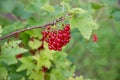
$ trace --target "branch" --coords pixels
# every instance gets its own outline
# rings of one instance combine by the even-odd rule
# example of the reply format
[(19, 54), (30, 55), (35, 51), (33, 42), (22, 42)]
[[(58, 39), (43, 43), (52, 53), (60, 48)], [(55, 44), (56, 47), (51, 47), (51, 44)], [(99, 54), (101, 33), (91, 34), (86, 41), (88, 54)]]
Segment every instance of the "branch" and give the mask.
[(63, 17), (61, 17), (53, 21), (42, 26), (36, 26), (28, 28), (17, 30), (4, 36), (0, 38), (0, 42), (1, 41), (14, 35), (22, 32), (34, 29), (41, 28), (46, 28), (47, 26), (51, 26), (55, 24), (64, 20), (66, 18)]

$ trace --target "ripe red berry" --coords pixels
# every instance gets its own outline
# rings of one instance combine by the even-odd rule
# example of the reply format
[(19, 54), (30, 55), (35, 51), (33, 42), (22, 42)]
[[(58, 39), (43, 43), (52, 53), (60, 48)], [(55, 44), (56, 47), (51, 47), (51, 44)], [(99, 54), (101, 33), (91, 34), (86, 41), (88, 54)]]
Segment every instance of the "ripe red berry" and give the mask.
[(66, 24), (64, 29), (65, 31), (69, 31), (70, 29), (70, 25), (68, 24)]
[(61, 46), (59, 49), (58, 47), (58, 51), (61, 51), (62, 50)]
[(98, 38), (96, 34), (93, 34), (93, 39), (92, 37), (93, 41), (93, 42), (97, 42), (98, 40)]
[(50, 30), (51, 29), (50, 26), (47, 26), (47, 30)]
[(44, 31), (40, 32), (44, 35)]
[(46, 73), (48, 69), (49, 68), (43, 67), (42, 70), (42, 72)]
[(37, 51), (33, 50), (28, 51), (33, 55), (35, 55), (35, 52)]
[(23, 55), (24, 54), (20, 54), (16, 55), (16, 57), (17, 59), (22, 57)]
[(58, 32), (59, 34), (63, 34), (61, 33), (64, 31), (60, 30)]
[(53, 49), (52, 46), (49, 45), (49, 49), (52, 50)]

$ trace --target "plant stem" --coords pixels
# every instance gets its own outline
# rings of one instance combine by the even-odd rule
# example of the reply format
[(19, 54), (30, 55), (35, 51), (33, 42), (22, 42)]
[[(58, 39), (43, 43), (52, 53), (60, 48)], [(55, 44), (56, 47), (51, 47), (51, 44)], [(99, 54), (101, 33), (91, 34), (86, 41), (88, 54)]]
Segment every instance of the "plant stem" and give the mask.
[(12, 13), (11, 12), (12, 17), (17, 21), (21, 21)]
[(100, 18), (103, 12), (103, 9), (101, 9), (96, 17), (95, 22), (97, 22)]
[(35, 29), (40, 28), (46, 28), (46, 27), (51, 25), (51, 26), (55, 24), (64, 20), (66, 18), (63, 17), (61, 17), (53, 21), (42, 26), (36, 26), (23, 29), (17, 30), (4, 36), (0, 38), (0, 42), (1, 41), (14, 35), (22, 32)]

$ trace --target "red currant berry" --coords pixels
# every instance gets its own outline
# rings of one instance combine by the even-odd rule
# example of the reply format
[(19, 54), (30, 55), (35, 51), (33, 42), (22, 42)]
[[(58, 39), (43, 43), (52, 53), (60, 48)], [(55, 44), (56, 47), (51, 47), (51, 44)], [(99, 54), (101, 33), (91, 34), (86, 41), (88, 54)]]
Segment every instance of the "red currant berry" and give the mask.
[(63, 49), (60, 47), (59, 46), (58, 51), (61, 51)]
[(96, 34), (93, 34), (93, 42), (97, 42), (98, 40), (98, 38)]
[(59, 34), (63, 34), (61, 33), (64, 31), (60, 30), (58, 32)]
[(24, 54), (20, 54), (16, 55), (16, 57), (17, 59), (22, 57), (23, 55)]

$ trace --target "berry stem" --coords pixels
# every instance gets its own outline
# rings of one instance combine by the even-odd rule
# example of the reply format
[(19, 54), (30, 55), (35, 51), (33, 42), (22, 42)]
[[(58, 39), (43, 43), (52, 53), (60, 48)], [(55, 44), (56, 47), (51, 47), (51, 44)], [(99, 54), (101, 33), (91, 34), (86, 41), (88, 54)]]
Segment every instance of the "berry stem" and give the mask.
[(59, 17), (61, 18), (56, 19), (53, 21), (42, 26), (35, 26), (31, 27), (18, 30), (15, 31), (4, 36), (0, 38), (0, 42), (1, 41), (14, 35), (22, 32), (35, 29), (42, 28), (46, 28), (48, 26), (53, 25), (66, 19), (63, 17)]

